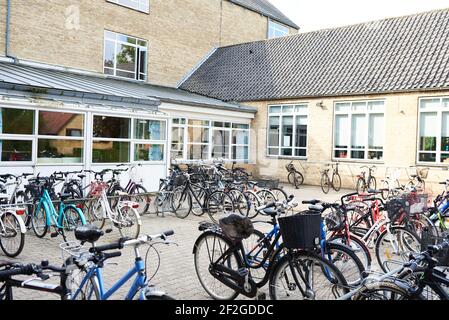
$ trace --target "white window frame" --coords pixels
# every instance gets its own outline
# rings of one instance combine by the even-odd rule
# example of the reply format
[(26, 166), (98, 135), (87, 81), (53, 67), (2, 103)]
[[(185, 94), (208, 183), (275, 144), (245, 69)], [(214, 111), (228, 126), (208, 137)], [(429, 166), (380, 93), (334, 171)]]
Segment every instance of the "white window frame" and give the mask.
[[(289, 28), (286, 26), (278, 22), (269, 19), (268, 24), (268, 36), (267, 34), (268, 39), (272, 39), (281, 37), (288, 36), (289, 34)], [(277, 32), (283, 33), (280, 35), (276, 35)]]
[[(131, 123), (130, 128), (129, 138), (99, 138), (93, 136), (93, 131), (92, 129), (91, 144), (91, 154), (90, 163), (96, 166), (103, 165), (107, 166), (121, 164), (123, 163), (128, 164), (164, 164), (167, 156), (167, 143), (168, 133), (167, 129), (168, 123), (166, 119), (160, 119), (149, 117), (140, 117), (138, 118), (130, 116), (104, 113), (92, 113), (91, 122), (91, 128), (93, 128), (94, 120), (96, 116), (115, 118), (122, 118), (129, 119)], [(111, 163), (93, 162), (93, 147), (95, 142), (102, 142), (100, 141), (115, 142), (125, 142), (130, 144), (129, 153), (129, 160), (126, 162), (117, 162)], [(149, 140), (139, 139), (135, 138), (134, 133), (135, 119), (140, 120), (151, 120), (165, 122), (165, 140)], [(135, 160), (135, 150), (136, 144), (153, 144), (164, 145), (163, 157), (162, 161), (151, 161)]]
[(135, 6), (131, 6), (127, 4), (122, 2), (122, 0), (108, 0), (106, 1), (112, 3), (125, 7), (141, 12), (146, 13), (148, 14), (150, 9), (150, 5), (149, 1), (151, 0), (127, 0), (130, 1), (134, 2), (137, 4)]
[[(307, 159), (308, 155), (309, 137), (309, 106), (308, 102), (299, 102), (295, 103), (275, 104), (268, 105), (267, 110), (268, 118), (267, 116), (266, 156), (272, 158), (306, 159)], [(281, 154), (283, 148), (282, 145), (282, 134), (283, 126), (282, 117), (288, 117), (293, 116), (293, 134), (292, 147), (285, 147), (292, 149), (292, 155), (290, 156)], [(296, 116), (305, 116), (307, 120), (307, 128), (306, 147), (296, 147)], [(278, 145), (274, 146), (270, 145), (269, 133), (270, 119), (272, 117), (279, 117), (279, 136)], [(305, 150), (306, 154), (305, 156), (295, 156), (295, 152), (297, 149), (301, 150)], [(279, 150), (278, 155), (270, 154), (269, 149), (271, 148), (278, 148)], [(280, 107), (282, 112), (270, 112), (271, 107)], [(283, 111), (284, 107), (293, 107), (293, 112), (287, 113)], [(299, 111), (295, 111), (297, 107), (299, 107)]]
[[(441, 154), (449, 154), (449, 152), (445, 152), (441, 151), (442, 141), (442, 119), (443, 113), (449, 113), (449, 96), (437, 96), (435, 97), (420, 97), (418, 100), (418, 125), (417, 140), (417, 144), (416, 151), (417, 149), (416, 160), (417, 164), (428, 165), (447, 165), (447, 163), (441, 161)], [(436, 124), (438, 133), (436, 138), (436, 151), (420, 151), (421, 116), (424, 113), (437, 113), (437, 122)], [(439, 100), (439, 106), (431, 108), (428, 108), (421, 110), (422, 101), (426, 100)], [(436, 161), (434, 162), (420, 161), (419, 157), (421, 153), (432, 154), (436, 154)], [(443, 99), (448, 99), (448, 106), (443, 106)]]
[[(103, 53), (103, 72), (105, 75), (122, 79), (141, 81), (143, 82), (147, 80), (148, 76), (148, 52), (149, 48), (148, 41), (143, 39), (128, 35), (119, 33), (109, 30), (104, 30)], [(135, 65), (135, 72), (131, 72), (127, 70), (117, 69), (117, 58), (116, 60), (117, 49), (119, 44), (123, 44), (129, 46), (134, 47), (139, 50), (136, 50)], [(106, 41), (114, 42), (114, 64), (113, 68), (105, 66), (106, 53)], [(145, 50), (145, 60), (144, 71), (140, 70), (139, 63), (138, 54), (139, 51)], [(123, 36), (129, 38), (136, 39), (136, 44), (125, 42), (119, 40), (119, 36)], [(120, 72), (132, 74), (135, 73), (134, 78), (130, 78), (117, 75), (117, 72)], [(113, 71), (113, 74), (105, 73), (105, 69)], [(141, 41), (146, 43), (146, 46), (138, 45)], [(109, 34), (114, 34), (115, 39), (107, 35)], [(143, 74), (144, 79), (139, 78)]]
[[(233, 121), (226, 121), (218, 119), (209, 120), (211, 119), (198, 118), (174, 117), (174, 119), (184, 119), (186, 124), (181, 124), (173, 123), (173, 119), (172, 122), (171, 129), (175, 128), (182, 128), (184, 136), (183, 151), (183, 158), (178, 157), (174, 159), (179, 160), (190, 162), (201, 161), (198, 159), (193, 160), (188, 158), (188, 151), (189, 145), (208, 145), (208, 155), (206, 160), (212, 160), (212, 151), (214, 146), (213, 135), (213, 130), (221, 130), (230, 132), (229, 137), (229, 157), (223, 160), (228, 161), (233, 161), (250, 162), (250, 138), (251, 140), (250, 130), (251, 128), (249, 124), (243, 122)], [(205, 128), (209, 129), (209, 143), (189, 143), (189, 139), (188, 130), (189, 127), (194, 127)], [(248, 133), (248, 144), (233, 144), (232, 142), (233, 130), (240, 131), (244, 131)], [(233, 154), (232, 149), (234, 146), (239, 147), (248, 147), (248, 159), (233, 159)], [(209, 126), (189, 125), (189, 120), (196, 121), (209, 121)], [(219, 122), (230, 123), (230, 128), (222, 127), (214, 127), (214, 122)], [(233, 128), (234, 125), (244, 125), (249, 127), (246, 129)], [(172, 145), (172, 141), (169, 141), (170, 145)]]
[[(385, 158), (385, 142), (386, 134), (385, 136), (386, 112), (386, 101), (383, 99), (378, 99), (374, 100), (363, 100), (341, 101), (335, 101), (334, 105), (333, 128), (332, 133), (333, 137), (332, 142), (332, 159), (335, 161), (367, 162), (383, 163)], [(352, 158), (351, 151), (363, 151), (358, 149), (353, 149), (351, 141), (352, 133), (352, 117), (355, 115), (364, 115), (367, 120), (367, 124), (369, 124), (369, 118), (371, 114), (376, 115), (383, 114), (384, 124), (384, 134), (383, 149), (369, 149), (369, 125), (366, 126), (367, 133), (365, 138), (364, 158), (362, 159), (356, 158)], [(349, 119), (349, 132), (348, 136), (347, 149), (343, 148), (335, 148), (336, 138), (336, 119), (338, 115), (347, 115)], [(373, 110), (368, 110), (368, 102), (374, 103), (383, 102), (383, 111)], [(382, 160), (370, 159), (368, 158), (369, 152), (382, 152)], [(342, 104), (348, 104), (349, 103), (351, 108), (347, 111), (337, 111), (337, 105)], [(339, 151), (337, 150), (347, 151), (347, 158), (339, 158), (335, 156), (335, 151)], [(365, 111), (360, 111), (354, 110), (353, 104), (365, 103)]]

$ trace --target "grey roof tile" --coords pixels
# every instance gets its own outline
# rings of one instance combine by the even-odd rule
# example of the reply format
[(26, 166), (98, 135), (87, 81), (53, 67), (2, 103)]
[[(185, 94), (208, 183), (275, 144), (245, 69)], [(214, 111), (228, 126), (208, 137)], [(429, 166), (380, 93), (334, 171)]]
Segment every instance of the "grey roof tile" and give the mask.
[(291, 20), (276, 7), (267, 0), (228, 0), (228, 1), (241, 6), (259, 13), (272, 19), (299, 30), (299, 27)]
[(218, 48), (180, 87), (185, 90), (227, 101), (250, 101), (255, 100), (346, 95), (447, 88), (449, 83), (449, 9), (443, 9), (413, 15), (306, 33), (280, 38)]

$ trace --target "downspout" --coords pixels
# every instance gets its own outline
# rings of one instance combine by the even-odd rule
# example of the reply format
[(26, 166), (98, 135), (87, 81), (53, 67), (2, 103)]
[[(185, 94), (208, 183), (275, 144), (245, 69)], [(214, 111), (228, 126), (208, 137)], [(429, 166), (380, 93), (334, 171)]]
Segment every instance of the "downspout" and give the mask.
[(11, 10), (11, 0), (7, 0), (7, 4), (6, 23), (5, 42), (5, 55), (6, 57), (14, 59), (15, 64), (17, 62), (17, 58), (11, 55), (10, 52), (10, 30)]

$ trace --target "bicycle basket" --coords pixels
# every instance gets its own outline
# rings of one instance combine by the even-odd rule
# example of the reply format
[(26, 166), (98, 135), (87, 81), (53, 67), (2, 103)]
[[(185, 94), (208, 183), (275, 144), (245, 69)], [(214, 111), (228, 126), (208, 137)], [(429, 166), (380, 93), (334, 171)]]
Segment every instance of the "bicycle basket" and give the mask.
[(278, 188), (279, 186), (279, 179), (275, 180), (267, 180), (261, 179), (263, 180), (256, 180), (257, 184), (258, 187), (263, 188), (271, 189), (272, 188)]
[[(425, 251), (427, 250), (429, 246), (441, 244), (443, 241), (447, 239), (447, 234), (442, 234), (444, 235), (438, 236), (434, 235), (428, 228), (425, 228), (422, 233), (421, 238), (421, 251)], [(440, 252), (434, 256), (438, 261), (437, 265), (439, 266), (443, 266), (448, 267), (449, 265), (449, 248)]]
[(280, 232), (282, 236), (285, 247), (291, 249), (315, 249), (319, 244), (321, 232), (321, 214), (311, 211), (304, 211), (295, 215), (284, 217), (278, 219), (279, 222)]
[(180, 186), (185, 185), (186, 181), (187, 178), (183, 175), (178, 175), (173, 179), (174, 187), (176, 187)]
[(252, 223), (250, 219), (237, 214), (232, 214), (228, 216), (219, 220), (220, 227), (225, 235), (231, 239), (235, 241), (249, 238), (253, 234), (254, 228)]
[(402, 197), (395, 198), (387, 202), (384, 209), (387, 211), (389, 219), (394, 223), (400, 218), (403, 213), (404, 215), (404, 213), (408, 215), (410, 214), (410, 205), (408, 201), (407, 200), (406, 196), (402, 196)]

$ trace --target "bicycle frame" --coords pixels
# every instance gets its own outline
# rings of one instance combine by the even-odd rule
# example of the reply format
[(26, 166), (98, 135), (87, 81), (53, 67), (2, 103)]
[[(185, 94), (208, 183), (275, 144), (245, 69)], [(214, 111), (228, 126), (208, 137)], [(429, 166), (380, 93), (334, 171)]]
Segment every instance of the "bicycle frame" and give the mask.
[(82, 289), (90, 279), (94, 279), (98, 284), (99, 296), (100, 300), (107, 300), (122, 287), (135, 275), (136, 275), (135, 279), (130, 288), (125, 298), (127, 300), (132, 300), (136, 293), (140, 291), (139, 299), (142, 300), (145, 298), (145, 293), (143, 289), (147, 284), (145, 273), (145, 265), (141, 258), (137, 258), (133, 267), (127, 271), (127, 273), (113, 285), (110, 289), (106, 290), (105, 287), (103, 277), (103, 272), (101, 267), (95, 266), (91, 268), (83, 279), (79, 287), (75, 292), (71, 298), (75, 300), (79, 295)]
[(66, 205), (62, 201), (59, 207), (59, 212), (57, 212), (54, 206), (47, 189), (44, 189), (43, 193), (39, 201), (36, 212), (39, 213), (41, 208), (43, 207), (46, 213), (46, 226), (50, 227), (53, 225), (59, 229), (63, 229), (63, 219), (65, 219), (65, 215), (63, 213), (65, 208), (70, 207), (77, 211), (80, 215), (82, 224), (85, 225), (86, 221), (84, 216), (78, 207), (72, 204)]

